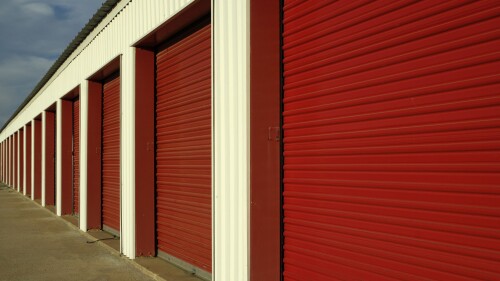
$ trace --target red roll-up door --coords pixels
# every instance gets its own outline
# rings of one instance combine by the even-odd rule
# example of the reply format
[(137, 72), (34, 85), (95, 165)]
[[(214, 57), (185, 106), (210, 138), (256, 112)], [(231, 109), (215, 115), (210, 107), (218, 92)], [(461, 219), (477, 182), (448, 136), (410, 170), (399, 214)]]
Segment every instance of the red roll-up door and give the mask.
[(13, 188), (16, 189), (17, 187), (18, 182), (17, 179), (17, 137), (18, 139), (17, 133), (14, 133), (13, 138), (13, 178)]
[(80, 143), (79, 139), (80, 125), (80, 105), (79, 98), (73, 102), (73, 210), (74, 214), (79, 214), (79, 181), (80, 177), (79, 164), (80, 149), (79, 151)]
[(20, 138), (19, 143), (19, 161), (20, 163), (19, 167), (20, 171), (20, 175), (19, 180), (20, 180), (19, 184), (20, 188), (20, 192), (23, 193), (24, 191), (24, 148), (24, 131), (22, 130), (20, 130), (19, 137)]
[(120, 77), (117, 76), (104, 82), (103, 89), (102, 146), (102, 211), (103, 225), (116, 231), (120, 231)]
[(32, 139), (31, 134), (32, 136), (32, 126), (30, 125), (26, 125), (25, 136), (26, 143), (25, 146), (26, 151), (25, 160), (26, 161), (25, 166), (26, 170), (25, 171), (25, 178), (26, 180), (25, 185), (26, 191), (26, 195), (30, 196), (31, 195), (32, 181), (31, 173), (32, 169), (31, 160), (32, 146), (31, 148)]
[(286, 280), (500, 280), (500, 2), (494, 1), (284, 1), (284, 59), (284, 276)]
[(159, 251), (166, 253), (184, 261), (207, 272), (211, 272), (211, 69), (211, 58), (210, 25), (206, 25), (158, 52), (156, 57), (157, 73), (156, 129), (157, 217), (157, 239)]

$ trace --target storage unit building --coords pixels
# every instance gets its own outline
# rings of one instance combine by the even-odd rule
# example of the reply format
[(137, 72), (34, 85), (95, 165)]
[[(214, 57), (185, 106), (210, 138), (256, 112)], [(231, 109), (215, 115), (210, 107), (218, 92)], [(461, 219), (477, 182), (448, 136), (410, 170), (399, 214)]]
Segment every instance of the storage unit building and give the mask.
[(141, 256), (158, 256), (206, 280), (500, 280), (500, 59), (500, 4), (496, 1), (330, 1), (198, 0), (164, 1), (108, 0), (56, 63), (0, 132), (1, 181), (17, 187), (32, 199), (42, 198), (42, 205), (57, 205), (57, 215), (78, 214), (80, 230), (101, 229), (120, 237), (120, 253), (132, 259)]

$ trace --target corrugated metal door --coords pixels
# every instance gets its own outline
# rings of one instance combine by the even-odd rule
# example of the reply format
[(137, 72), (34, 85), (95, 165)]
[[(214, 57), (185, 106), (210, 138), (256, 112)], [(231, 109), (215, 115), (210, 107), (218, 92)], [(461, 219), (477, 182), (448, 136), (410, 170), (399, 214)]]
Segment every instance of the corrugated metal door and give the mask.
[(157, 238), (159, 250), (180, 259), (206, 271), (211, 273), (211, 76), (211, 57), (210, 26), (209, 24), (158, 52), (156, 57), (157, 71), (156, 131), (157, 219)]
[(80, 127), (80, 103), (79, 99), (75, 99), (73, 103), (73, 210), (74, 214), (79, 214), (79, 174), (80, 176), (79, 169), (79, 159), (80, 153), (79, 149), (80, 145), (79, 137)]
[(120, 77), (116, 76), (103, 84), (103, 91), (102, 144), (102, 211), (103, 225), (117, 231), (120, 231)]
[(17, 188), (17, 133), (14, 133), (13, 138), (13, 187), (14, 189)]
[(19, 180), (20, 178), (20, 182), (19, 184), (20, 188), (20, 192), (23, 193), (24, 191), (24, 165), (24, 149), (23, 151), (24, 143), (24, 131), (22, 130), (20, 130), (19, 137), (19, 158), (20, 166), (19, 164), (20, 175)]
[(284, 240), (284, 280), (500, 280), (500, 5), (497, 1), (297, 1), (285, 0), (284, 5)]
[(32, 177), (31, 176), (32, 167), (31, 162), (31, 155), (32, 151), (31, 147), (32, 139), (32, 126), (30, 125), (26, 125), (25, 134), (25, 138), (26, 142), (25, 145), (25, 149), (26, 153), (25, 158), (26, 163), (25, 164), (25, 181), (26, 195), (31, 196)]

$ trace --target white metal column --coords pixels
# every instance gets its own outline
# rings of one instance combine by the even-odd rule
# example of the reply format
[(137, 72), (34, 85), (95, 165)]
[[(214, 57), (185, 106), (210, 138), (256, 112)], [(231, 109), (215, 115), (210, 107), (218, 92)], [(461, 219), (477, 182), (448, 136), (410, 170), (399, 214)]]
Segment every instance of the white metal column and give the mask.
[(12, 186), (12, 138), (13, 137), (9, 136), (8, 141), (8, 166), (7, 164), (8, 170), (8, 185), (11, 186)]
[(61, 195), (62, 185), (61, 172), (62, 168), (61, 163), (61, 156), (62, 150), (61, 148), (62, 136), (61, 132), (62, 128), (61, 124), (62, 118), (62, 104), (60, 99), (57, 100), (56, 119), (56, 125), (57, 129), (56, 130), (56, 214), (60, 217), (62, 212), (61, 209), (61, 202), (62, 204)]
[(31, 123), (31, 130), (32, 128), (31, 137), (31, 199), (34, 200), (35, 198), (35, 131), (36, 133), (35, 126), (35, 120), (32, 120)]
[(80, 167), (80, 176), (79, 205), (80, 218), (79, 220), (80, 224), (79, 226), (82, 231), (87, 231), (87, 164), (88, 130), (88, 81), (84, 80), (80, 85), (80, 137), (79, 141), (80, 145), (80, 159), (79, 163)]
[(21, 159), (20, 154), (21, 156), (20, 150), (21, 152), (21, 148), (20, 144), (21, 144), (20, 134), (21, 136), (20, 131), (19, 129), (17, 132), (17, 152), (16, 156), (17, 166), (17, 175), (16, 173), (17, 181), (17, 191), (20, 192), (21, 184), (21, 166), (20, 161)]
[(212, 0), (212, 36), (213, 56), (212, 60), (213, 126), (213, 205), (213, 280), (222, 281), (230, 281), (234, 280), (245, 281), (249, 279), (249, 213), (250, 175), (249, 166), (250, 162), (249, 137), (250, 127), (249, 107), (250, 103), (249, 62), (250, 53), (249, 46), (249, 0), (234, 1), (230, 0)]
[(26, 172), (26, 138), (27, 133), (26, 132), (27, 127), (28, 126), (24, 125), (23, 130), (23, 149), (23, 176), (23, 194), (25, 195), (27, 194), (26, 185), (26, 181), (28, 176)]
[(120, 229), (121, 233), (121, 252), (129, 258), (135, 258), (135, 48), (128, 48), (123, 54), (121, 58), (121, 91), (120, 95), (121, 99), (121, 166), (121, 205), (121, 216), (121, 225)]
[(45, 165), (46, 161), (46, 130), (46, 111), (42, 111), (41, 132), (42, 138), (41, 143), (42, 147), (41, 156), (41, 162), (42, 160), (41, 169), (41, 198), (41, 202), (42, 206), (46, 206), (45, 199), (46, 201), (46, 177), (45, 173), (46, 167)]

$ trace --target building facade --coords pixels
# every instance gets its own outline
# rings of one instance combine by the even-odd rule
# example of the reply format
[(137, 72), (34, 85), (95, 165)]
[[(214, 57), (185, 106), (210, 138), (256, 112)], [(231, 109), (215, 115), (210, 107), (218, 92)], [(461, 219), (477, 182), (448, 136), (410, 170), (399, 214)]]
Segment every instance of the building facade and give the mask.
[(440, 1), (398, 2), (219, 0), (108, 0), (83, 29), (0, 132), (1, 181), (44, 206), (55, 206), (57, 215), (76, 215), (81, 230), (102, 229), (120, 237), (120, 252), (132, 259), (141, 256), (159, 256), (207, 280), (425, 280), (500, 280), (500, 16), (499, 1)]

